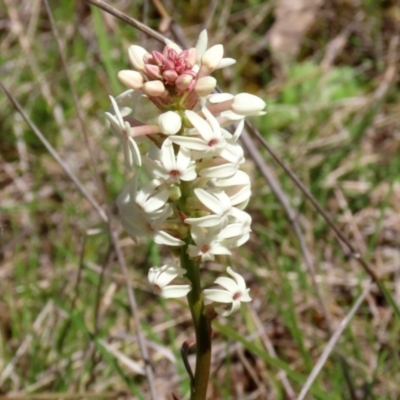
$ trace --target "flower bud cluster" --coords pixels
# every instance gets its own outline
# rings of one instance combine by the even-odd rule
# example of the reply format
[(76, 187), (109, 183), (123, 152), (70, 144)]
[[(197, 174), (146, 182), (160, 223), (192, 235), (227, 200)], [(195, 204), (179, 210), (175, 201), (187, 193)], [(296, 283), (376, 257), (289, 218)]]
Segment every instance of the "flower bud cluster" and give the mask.
[[(195, 48), (183, 50), (169, 40), (162, 52), (147, 52), (144, 48), (134, 45), (129, 48), (129, 57), (134, 69), (121, 71), (117, 77), (130, 89), (116, 98), (111, 98), (112, 108), (106, 115), (112, 132), (122, 141), (126, 168), (134, 171), (134, 175), (117, 200), (123, 227), (135, 241), (141, 236), (150, 235), (156, 243), (176, 248), (186, 246), (188, 256), (196, 263), (213, 260), (219, 255), (230, 255), (232, 249), (242, 245), (249, 239), (251, 218), (244, 210), (249, 201), (251, 193), (250, 178), (241, 168), (245, 160), (243, 150), (238, 141), (244, 126), (244, 117), (264, 114), (265, 102), (256, 96), (245, 93), (234, 95), (228, 93), (212, 94), (216, 86), (216, 80), (209, 75), (216, 69), (231, 65), (236, 61), (223, 57), (223, 45), (215, 45), (207, 50), (207, 33), (203, 30)], [(207, 289), (203, 291), (205, 297), (220, 304), (231, 303), (231, 309), (217, 307), (216, 311), (226, 316), (237, 309), (241, 301), (251, 301), (244, 280), (228, 266), (228, 273), (235, 279), (220, 277), (214, 282), (224, 289)], [(191, 289), (190, 283), (176, 284), (176, 279), (183, 281), (186, 270), (172, 264), (150, 269), (149, 280), (155, 291), (164, 297), (184, 297)], [(139, 92), (156, 105), (161, 112), (154, 124), (147, 124), (130, 116), (134, 100), (134, 92)], [(224, 128), (233, 124), (237, 125), (233, 133)]]

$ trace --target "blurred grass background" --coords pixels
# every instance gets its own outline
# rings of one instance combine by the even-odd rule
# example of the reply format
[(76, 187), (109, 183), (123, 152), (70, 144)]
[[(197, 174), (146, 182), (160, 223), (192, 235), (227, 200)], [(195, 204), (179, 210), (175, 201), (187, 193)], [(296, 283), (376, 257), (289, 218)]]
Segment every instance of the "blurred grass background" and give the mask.
[[(164, 6), (193, 45), (202, 29), (207, 27), (211, 44), (224, 43), (226, 56), (238, 59), (237, 66), (217, 74), (220, 87), (227, 92), (247, 91), (263, 97), (268, 105), (268, 114), (253, 121), (264, 137), (307, 186), (354, 245), (366, 258), (399, 303), (400, 299), (400, 98), (399, 61), (400, 7), (397, 1), (362, 0), (234, 1), (163, 1)], [(189, 313), (183, 301), (164, 301), (149, 292), (145, 282), (148, 268), (166, 261), (170, 256), (145, 239), (136, 246), (116, 223), (115, 228), (129, 267), (128, 277), (121, 272), (108, 228), (5, 97), (0, 94), (0, 396), (14, 393), (26, 398), (75, 398), (118, 399), (123, 398), (148, 399), (149, 393), (124, 283), (129, 282), (135, 290), (141, 323), (152, 362), (159, 399), (171, 399), (172, 392), (184, 399), (188, 392), (188, 379), (178, 350), (185, 340), (194, 336)], [(161, 45), (84, 1), (49, 1), (93, 148), (106, 198), (99, 192), (71, 94), (46, 10), (41, 0), (0, 0), (0, 79), (21, 104), (27, 114), (100, 204), (108, 204), (116, 214), (114, 202), (125, 182), (121, 151), (105, 125), (104, 111), (109, 107), (108, 95), (118, 95), (123, 89), (116, 78), (118, 71), (128, 67), (127, 48), (135, 42), (154, 50)], [(254, 194), (248, 209), (254, 218), (252, 239), (229, 260), (220, 260), (244, 274), (254, 301), (228, 320), (220, 320), (215, 329), (210, 399), (289, 399), (299, 392), (330, 338), (324, 315), (290, 223), (282, 207), (249, 158)], [(375, 286), (358, 310), (308, 394), (308, 399), (400, 399), (399, 320)], [(302, 230), (316, 270), (316, 280), (335, 330), (370, 279), (339, 242), (332, 231), (264, 150), (259, 150), (290, 201)], [(116, 0), (109, 4), (158, 30), (162, 21), (156, 2)], [(139, 102), (135, 113), (142, 118), (152, 112)], [(350, 379), (346, 379), (338, 355), (345, 361)], [(217, 263), (209, 265), (210, 272), (225, 269)]]

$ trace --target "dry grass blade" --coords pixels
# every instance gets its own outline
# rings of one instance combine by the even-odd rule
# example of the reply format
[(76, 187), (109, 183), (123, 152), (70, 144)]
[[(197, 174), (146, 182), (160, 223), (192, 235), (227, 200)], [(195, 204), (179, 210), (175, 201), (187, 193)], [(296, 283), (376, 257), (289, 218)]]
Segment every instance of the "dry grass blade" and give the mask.
[(164, 43), (164, 36), (153, 30), (144, 24), (133, 18), (119, 11), (119, 10), (100, 0), (86, 0), (86, 2), (91, 4), (97, 7), (118, 18), (132, 26), (138, 29), (144, 33), (163, 43)]
[(339, 327), (329, 341), (319, 359), (315, 365), (312, 371), (298, 396), (296, 400), (303, 400), (307, 394), (311, 386), (317, 377), (326, 361), (333, 350), (344, 331), (359, 308), (370, 291), (373, 284), (369, 283), (362, 293), (358, 298), (355, 303), (346, 316), (341, 322)]

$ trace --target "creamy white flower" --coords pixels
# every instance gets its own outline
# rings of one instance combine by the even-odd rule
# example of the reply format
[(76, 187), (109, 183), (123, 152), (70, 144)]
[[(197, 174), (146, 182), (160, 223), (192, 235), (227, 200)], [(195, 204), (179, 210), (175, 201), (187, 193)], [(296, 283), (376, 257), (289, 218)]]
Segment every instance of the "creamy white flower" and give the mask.
[(154, 267), (150, 268), (148, 275), (148, 279), (152, 287), (154, 292), (158, 294), (164, 298), (178, 298), (186, 296), (190, 292), (191, 288), (190, 284), (170, 285), (170, 284), (174, 279), (178, 277), (182, 278), (186, 271), (179, 267), (173, 264), (168, 264), (161, 267)]
[(251, 227), (251, 216), (247, 213), (232, 206), (231, 213), (231, 219), (230, 223), (221, 230), (218, 235), (218, 239), (221, 244), (229, 248), (235, 248), (239, 247), (248, 241), (250, 237)]
[(191, 161), (190, 152), (188, 149), (181, 147), (176, 156), (175, 154), (173, 144), (168, 137), (164, 142), (159, 153), (159, 159), (154, 160), (149, 157), (145, 157), (143, 161), (150, 174), (169, 183), (177, 183), (181, 181), (193, 181), (197, 176), (194, 163)]
[(142, 192), (137, 190), (137, 175), (133, 180), (126, 186), (118, 198), (117, 203), (120, 213), (122, 225), (135, 242), (137, 242), (137, 237), (146, 235), (150, 235), (156, 243), (171, 246), (180, 246), (185, 245), (183, 241), (173, 236), (161, 228), (164, 222), (172, 215), (173, 211), (172, 207), (164, 201), (168, 194), (162, 191), (159, 193), (152, 195), (156, 181), (150, 182), (142, 188)]
[[(208, 35), (206, 30), (203, 30), (200, 34), (197, 42), (195, 47), (196, 49), (196, 62), (199, 66), (201, 64), (203, 56), (204, 56), (207, 50), (208, 42)], [(232, 65), (236, 63), (235, 59), (229, 58), (222, 58), (216, 65), (214, 69), (218, 69), (227, 67)]]
[(138, 147), (136, 143), (132, 137), (132, 129), (130, 125), (127, 121), (124, 121), (123, 117), (116, 101), (113, 97), (109, 96), (111, 101), (114, 114), (107, 112), (105, 114), (110, 124), (111, 131), (121, 140), (123, 148), (124, 156), (125, 163), (127, 170), (130, 170), (135, 164), (139, 166), (142, 164), (140, 152)]
[(204, 119), (196, 113), (190, 110), (186, 110), (185, 113), (187, 117), (194, 127), (199, 136), (174, 136), (170, 137), (171, 141), (179, 145), (194, 151), (198, 152), (199, 157), (209, 157), (215, 154), (219, 150), (223, 148), (226, 144), (225, 138), (222, 133), (220, 125), (214, 116), (203, 106), (202, 111), (206, 118), (206, 120)]
[(160, 190), (156, 190), (161, 184), (160, 180), (155, 179), (143, 185), (140, 191), (137, 192), (134, 198), (137, 205), (145, 212), (147, 216), (151, 216), (155, 212), (159, 211), (166, 203), (168, 199), (169, 194), (167, 189)]
[(249, 294), (250, 289), (247, 288), (244, 278), (240, 274), (236, 273), (229, 267), (227, 267), (227, 272), (235, 279), (224, 277), (220, 277), (216, 279), (214, 283), (225, 288), (223, 289), (204, 289), (203, 292), (205, 298), (210, 301), (218, 303), (231, 304), (229, 310), (224, 307), (216, 307), (216, 312), (223, 316), (228, 316), (239, 309), (241, 302), (248, 302), (252, 300)]
[(195, 194), (202, 204), (209, 210), (214, 214), (206, 216), (197, 218), (186, 218), (185, 223), (196, 226), (201, 227), (214, 227), (218, 226), (223, 227), (227, 225), (228, 221), (228, 216), (230, 215), (232, 208), (231, 203), (229, 197), (225, 193), (221, 191), (213, 193), (210, 193), (203, 189), (199, 188), (194, 190)]
[(241, 170), (238, 170), (235, 175), (229, 178), (225, 179), (218, 179), (213, 183), (217, 187), (224, 188), (228, 188), (237, 186), (248, 185), (250, 186), (250, 178), (248, 174)]
[(218, 230), (212, 229), (211, 228), (207, 230), (196, 226), (192, 226), (191, 231), (191, 235), (196, 245), (189, 245), (187, 252), (191, 258), (200, 257), (202, 262), (216, 259), (215, 258), (215, 255), (230, 255), (231, 253), (229, 249), (224, 245), (218, 242), (224, 238), (218, 238)]

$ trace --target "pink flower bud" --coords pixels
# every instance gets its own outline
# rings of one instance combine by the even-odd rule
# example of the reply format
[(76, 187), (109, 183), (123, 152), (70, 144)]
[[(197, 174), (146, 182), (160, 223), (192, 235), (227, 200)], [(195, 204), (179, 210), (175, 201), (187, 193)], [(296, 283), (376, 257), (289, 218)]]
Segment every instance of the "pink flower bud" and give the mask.
[(165, 87), (163, 83), (159, 80), (155, 80), (153, 81), (149, 81), (144, 83), (143, 87), (143, 91), (148, 95), (154, 97), (158, 97), (164, 94), (165, 90)]
[(154, 66), (155, 62), (155, 61), (152, 55), (150, 54), (146, 54), (143, 56), (143, 60), (145, 64), (153, 64)]
[(164, 72), (163, 73), (163, 77), (167, 83), (173, 84), (176, 80), (178, 77), (178, 73), (174, 70), (168, 70)]
[(118, 77), (121, 83), (132, 89), (136, 90), (140, 90), (143, 86), (144, 80), (143, 81), (143, 77), (138, 71), (128, 70), (123, 70), (118, 73)]
[(185, 74), (181, 75), (180, 75), (175, 82), (175, 86), (176, 86), (178, 90), (183, 91), (189, 88), (189, 87), (193, 80), (193, 77), (189, 75)]
[(199, 78), (196, 83), (194, 89), (196, 93), (198, 96), (203, 97), (208, 95), (213, 92), (215, 88), (217, 83), (216, 79), (210, 76), (204, 76), (206, 77)]
[(155, 62), (158, 66), (162, 66), (163, 64), (164, 57), (163, 54), (157, 51), (153, 51), (152, 54), (153, 58)]
[(170, 60), (172, 59), (164, 58), (163, 63), (165, 69), (168, 70), (173, 70), (175, 69), (175, 65), (174, 61)]
[(158, 66), (150, 64), (145, 64), (144, 69), (146, 75), (151, 79), (162, 79), (161, 72), (160, 74), (160, 69)]

